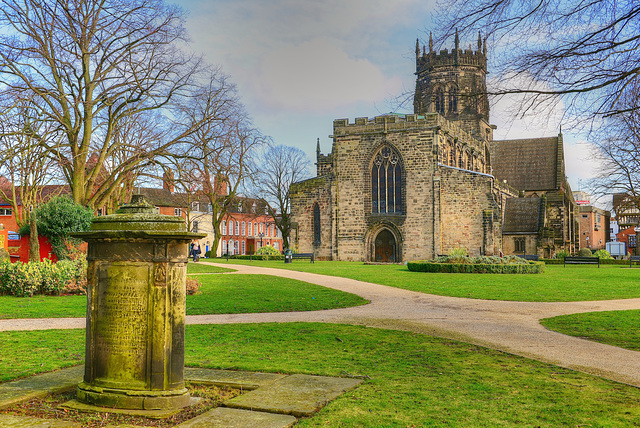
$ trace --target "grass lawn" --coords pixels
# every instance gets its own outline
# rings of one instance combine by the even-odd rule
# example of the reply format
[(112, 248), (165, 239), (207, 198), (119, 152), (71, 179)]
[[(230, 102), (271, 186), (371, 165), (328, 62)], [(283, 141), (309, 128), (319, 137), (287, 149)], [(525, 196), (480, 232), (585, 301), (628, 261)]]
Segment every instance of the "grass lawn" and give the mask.
[(368, 303), (365, 299), (353, 294), (343, 292), (296, 280), (266, 275), (201, 275), (202, 286), (199, 294), (187, 296), (187, 315), (216, 314), (274, 312), (308, 311), (356, 306)]
[(222, 273), (233, 272), (237, 270), (230, 268), (225, 268), (203, 264), (196, 262), (192, 262), (190, 261), (187, 265), (187, 274), (210, 273)]
[(640, 310), (628, 310), (626, 311), (612, 311), (584, 313), (554, 317), (541, 320), (541, 324), (547, 328), (564, 334), (624, 348), (640, 352)]
[[(275, 324), (187, 326), (185, 364), (204, 367), (338, 376), (355, 375), (368, 378), (362, 386), (339, 397), (313, 418), (301, 421), (298, 426), (393, 427), (453, 426), (468, 427), (509, 426), (593, 426), (624, 427), (636, 425), (640, 417), (640, 389), (472, 345), (410, 333), (353, 326), (295, 323)], [(0, 379), (4, 380), (78, 363), (84, 350), (84, 330), (64, 331), (10, 332), (0, 333)]]
[[(347, 307), (367, 304), (366, 300), (355, 295), (295, 280), (264, 275), (203, 275), (199, 276), (203, 284), (198, 295), (187, 296), (187, 315), (242, 313), (261, 312), (306, 311)], [(0, 319), (21, 318), (41, 318), (86, 317), (86, 296), (39, 296), (29, 297), (0, 296)], [(203, 269), (212, 268), (202, 265)]]
[[(405, 265), (365, 265), (360, 262), (339, 262), (321, 261), (313, 263), (298, 260), (288, 265), (281, 261), (259, 261), (229, 260), (228, 264), (243, 264), (301, 271), (343, 277), (427, 293), (448, 296), (496, 300), (548, 302), (624, 299), (640, 297), (640, 289), (637, 285), (640, 278), (640, 269), (629, 269), (619, 265), (586, 266), (576, 265), (565, 267), (561, 265), (547, 265), (543, 274), (516, 275), (508, 274), (462, 274), (410, 272)], [(227, 263), (225, 259), (214, 259), (218, 263)]]

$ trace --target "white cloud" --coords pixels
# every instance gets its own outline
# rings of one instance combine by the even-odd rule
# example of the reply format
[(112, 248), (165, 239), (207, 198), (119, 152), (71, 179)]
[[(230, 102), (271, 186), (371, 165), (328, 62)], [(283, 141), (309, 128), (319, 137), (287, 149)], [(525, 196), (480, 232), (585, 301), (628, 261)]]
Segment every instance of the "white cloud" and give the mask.
[(374, 65), (366, 59), (355, 59), (350, 57), (336, 46), (324, 39), (316, 39), (297, 45), (286, 45), (264, 57), (255, 70), (261, 79), (251, 81), (251, 90), (259, 99), (259, 103), (269, 109), (306, 110), (314, 112), (323, 111), (339, 111), (341, 107), (366, 100), (372, 104), (398, 92), (401, 87), (400, 79), (387, 77)]

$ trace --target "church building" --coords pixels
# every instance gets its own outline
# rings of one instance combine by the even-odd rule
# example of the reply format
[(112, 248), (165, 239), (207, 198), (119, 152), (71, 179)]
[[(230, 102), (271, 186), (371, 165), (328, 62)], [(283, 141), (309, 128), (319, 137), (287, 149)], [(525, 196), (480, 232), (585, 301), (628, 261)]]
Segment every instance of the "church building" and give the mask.
[(300, 252), (313, 252), (318, 259), (356, 261), (399, 262), (431, 258), (458, 248), (465, 248), (470, 256), (497, 255), (503, 247), (503, 221), (507, 200), (518, 197), (521, 190), (493, 176), (493, 128), (489, 123), (489, 105), (486, 88), (487, 58), (486, 43), (479, 36), (476, 50), (460, 48), (457, 33), (454, 49), (435, 52), (430, 38), (428, 50), (416, 43), (416, 86), (414, 98), (414, 114), (386, 114), (375, 118), (334, 119), (331, 154), (324, 155), (317, 149), (317, 177), (293, 184), (290, 191), (293, 223), (292, 242)]

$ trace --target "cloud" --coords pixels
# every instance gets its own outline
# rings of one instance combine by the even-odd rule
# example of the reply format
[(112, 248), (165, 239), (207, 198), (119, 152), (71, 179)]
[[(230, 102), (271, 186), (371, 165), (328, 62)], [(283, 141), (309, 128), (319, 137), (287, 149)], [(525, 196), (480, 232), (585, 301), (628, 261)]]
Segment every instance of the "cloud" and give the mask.
[(352, 58), (335, 45), (324, 39), (317, 39), (297, 45), (286, 45), (264, 57), (255, 70), (260, 79), (251, 81), (251, 90), (266, 109), (306, 110), (316, 112), (336, 110), (345, 106), (367, 100), (372, 104), (400, 91), (402, 82), (397, 78), (389, 78), (382, 73), (380, 69), (367, 60)]

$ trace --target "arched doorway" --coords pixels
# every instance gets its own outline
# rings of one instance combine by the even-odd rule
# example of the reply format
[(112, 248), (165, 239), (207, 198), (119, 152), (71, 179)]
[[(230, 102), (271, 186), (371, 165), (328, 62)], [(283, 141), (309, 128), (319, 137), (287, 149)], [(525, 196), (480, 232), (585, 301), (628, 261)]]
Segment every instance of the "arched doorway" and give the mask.
[(395, 237), (388, 229), (384, 229), (379, 232), (375, 239), (374, 244), (375, 248), (374, 253), (374, 260), (377, 262), (395, 262), (397, 258), (396, 255), (396, 251), (397, 247)]

